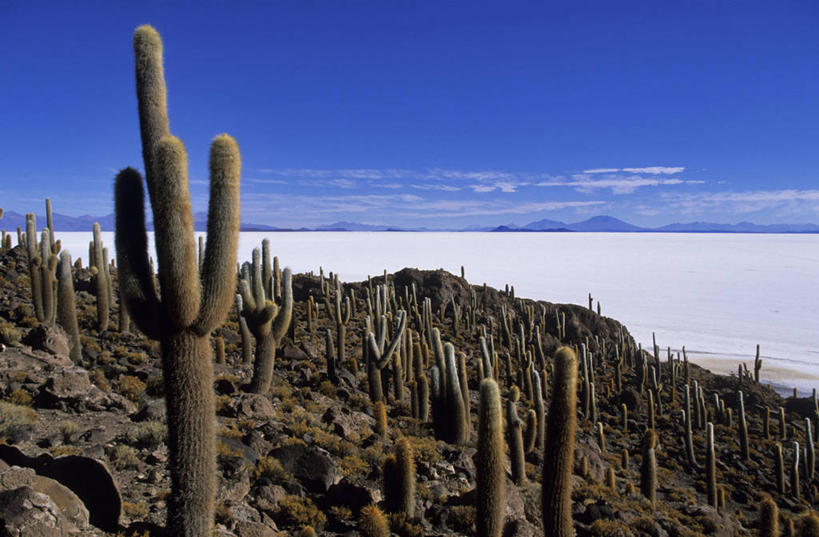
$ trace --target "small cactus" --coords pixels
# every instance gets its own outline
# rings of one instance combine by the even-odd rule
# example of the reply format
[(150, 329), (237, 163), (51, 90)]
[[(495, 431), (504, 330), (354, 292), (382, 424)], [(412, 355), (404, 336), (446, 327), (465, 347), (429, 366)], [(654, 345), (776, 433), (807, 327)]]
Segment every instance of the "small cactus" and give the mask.
[(387, 511), (393, 513), (403, 513), (410, 518), (414, 517), (415, 509), (415, 485), (416, 481), (415, 468), (412, 448), (407, 438), (401, 437), (396, 444), (395, 454), (387, 457), (384, 464), (384, 478), (385, 502)]
[(390, 533), (390, 529), (387, 519), (381, 510), (376, 505), (368, 505), (361, 509), (359, 524), (359, 529), (363, 537), (389, 537)]
[(656, 456), (655, 452), (657, 441), (657, 434), (651, 429), (647, 429), (642, 442), (642, 450), (643, 458), (641, 468), (641, 491), (644, 497), (647, 498), (653, 507), (656, 503), (657, 473)]
[(770, 496), (766, 496), (759, 504), (759, 520), (758, 524), (759, 532), (759, 537), (779, 537), (778, 516), (778, 508), (776, 504)]

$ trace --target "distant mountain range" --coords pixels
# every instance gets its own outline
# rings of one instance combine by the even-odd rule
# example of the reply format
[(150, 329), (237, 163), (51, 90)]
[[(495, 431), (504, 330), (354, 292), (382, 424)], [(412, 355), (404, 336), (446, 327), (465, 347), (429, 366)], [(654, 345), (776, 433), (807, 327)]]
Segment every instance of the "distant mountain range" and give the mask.
[[(779, 224), (761, 225), (748, 222), (742, 222), (735, 224), (724, 224), (704, 222), (676, 223), (654, 228), (640, 227), (610, 216), (596, 216), (580, 222), (570, 223), (546, 219), (535, 221), (522, 226), (511, 224), (485, 227), (477, 226), (456, 229), (434, 228), (404, 228), (395, 226), (362, 224), (343, 221), (311, 228), (287, 228), (251, 223), (241, 223), (241, 231), (396, 231), (450, 231), (467, 232), (471, 231), (494, 232), (658, 232), (681, 233), (819, 233), (819, 224)], [(86, 215), (75, 217), (53, 213), (54, 226), (57, 231), (91, 231), (94, 222), (99, 222), (102, 231), (114, 231), (114, 214), (99, 216)], [(25, 230), (25, 215), (12, 211), (6, 211), (4, 216), (0, 221), (0, 228), (12, 233), (18, 226)], [(203, 212), (194, 215), (195, 231), (206, 231), (207, 214)], [(37, 215), (38, 230), (46, 226), (45, 216)], [(149, 230), (154, 229), (150, 221), (147, 226)]]

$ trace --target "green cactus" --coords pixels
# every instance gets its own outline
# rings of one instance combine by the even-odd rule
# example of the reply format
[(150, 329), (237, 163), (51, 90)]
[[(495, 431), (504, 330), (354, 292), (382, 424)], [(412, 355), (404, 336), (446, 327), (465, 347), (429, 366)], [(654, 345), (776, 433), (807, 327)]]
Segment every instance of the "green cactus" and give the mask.
[(448, 341), (444, 346), (446, 369), (445, 379), (446, 391), (446, 419), (448, 435), (447, 441), (454, 444), (463, 445), (468, 441), (469, 434), (468, 427), (468, 417), (459, 378), (454, 346)]
[(568, 347), (560, 347), (554, 357), (553, 388), (546, 433), (547, 442), (545, 447), (542, 480), (542, 506), (544, 533), (552, 537), (573, 537), (571, 488), (576, 426), (576, 392), (578, 364), (576, 354)]
[(241, 294), (235, 294), (235, 304), (237, 312), (238, 322), (240, 328), (240, 332), (242, 344), (242, 363), (246, 365), (252, 363), (253, 359), (252, 337), (245, 318), (242, 314), (243, 308), (244, 310)]
[(36, 216), (30, 213), (26, 215), (26, 231), (25, 240), (28, 266), (33, 305), (35, 310), (35, 315), (38, 321), (45, 322), (45, 315), (43, 306), (42, 287), (42, 272), (41, 268), (43, 260), (38, 251), (38, 245), (36, 231)]
[(745, 413), (743, 391), (738, 391), (738, 416), (739, 422), (738, 422), (740, 438), (741, 455), (743, 461), (748, 461), (750, 457), (748, 433), (748, 428)]
[(63, 251), (60, 256), (58, 287), (58, 311), (57, 319), (59, 323), (65, 330), (69, 338), (70, 344), (70, 358), (75, 363), (80, 363), (82, 359), (82, 347), (76, 314), (75, 299), (73, 283), (71, 257), (68, 252)]
[(783, 450), (781, 444), (777, 442), (774, 447), (775, 476), (776, 476), (777, 491), (780, 495), (785, 493), (785, 468)]
[(342, 301), (343, 290), (340, 284), (338, 284), (334, 294), (334, 303), (330, 304), (329, 298), (326, 293), (324, 296), (325, 309), (333, 322), (336, 324), (336, 330), (337, 340), (336, 344), (337, 354), (337, 360), (339, 364), (344, 364), (345, 360), (346, 334), (346, 327), (350, 320), (352, 308), (349, 298), (345, 297)]
[(386, 510), (391, 513), (403, 513), (409, 518), (413, 518), (415, 513), (415, 486), (416, 482), (415, 467), (412, 448), (407, 438), (403, 437), (396, 442), (395, 453), (388, 456), (384, 464), (384, 493)]
[(108, 329), (109, 317), (109, 285), (106, 277), (107, 273), (106, 266), (104, 261), (100, 227), (99, 223), (93, 223), (93, 250), (94, 254), (93, 263), (91, 266), (94, 277), (95, 293), (97, 301), (97, 328), (99, 332), (103, 332)]
[(793, 444), (793, 456), (790, 475), (791, 479), (791, 494), (797, 501), (801, 501), (801, 494), (799, 470), (799, 461), (800, 451), (799, 442), (795, 441)]
[(707, 493), (707, 501), (709, 505), (715, 508), (717, 507), (716, 463), (715, 448), (715, 441), (713, 424), (708, 421), (706, 432), (706, 450), (705, 467), (706, 473), (705, 477)]
[[(381, 371), (389, 362), (401, 341), (406, 323), (406, 312), (402, 309), (398, 314), (398, 323), (389, 344), (386, 343), (387, 333), (387, 321), (385, 316), (381, 315), (378, 339), (370, 330), (367, 334), (367, 352), (369, 391), (371, 402), (383, 401), (384, 396), (381, 375)], [(367, 322), (369, 328), (369, 316)]]
[(519, 398), (519, 390), (513, 386), (506, 404), (507, 416), (507, 432), (511, 463), (512, 481), (519, 486), (526, 483), (524, 443), (522, 432), (522, 423), (518, 415), (516, 405)]
[(363, 537), (390, 537), (390, 530), (388, 522), (382, 511), (376, 505), (369, 505), (362, 508), (360, 513), (359, 530)]
[(657, 478), (657, 472), (656, 455), (655, 451), (657, 442), (657, 436), (653, 429), (647, 429), (644, 435), (642, 442), (641, 487), (641, 491), (644, 497), (648, 499), (653, 508), (656, 502)]
[(247, 322), (248, 328), (256, 342), (255, 348), (254, 371), (248, 390), (253, 393), (265, 394), (270, 390), (275, 362), (275, 353), (280, 341), (285, 334), (291, 322), (293, 306), (292, 287), (292, 273), (286, 268), (283, 275), (284, 285), (281, 304), (277, 304), (265, 289), (259, 249), (255, 248), (252, 254), (252, 264), (249, 269), (250, 277), (244, 277), (245, 269), (239, 287), (243, 305), (242, 315)]
[(778, 512), (778, 508), (776, 504), (770, 496), (766, 496), (759, 504), (759, 520), (758, 524), (759, 532), (759, 537), (779, 537)]
[(225, 346), (224, 339), (218, 336), (214, 338), (214, 347), (215, 363), (220, 364), (225, 364)]
[(138, 171), (127, 168), (118, 174), (115, 185), (117, 262), (125, 301), (133, 320), (146, 336), (160, 341), (168, 421), (168, 439), (171, 492), (169, 497), (167, 527), (170, 534), (182, 537), (209, 537), (213, 530), (216, 469), (213, 373), (210, 357), (209, 334), (224, 318), (232, 301), (235, 284), (235, 258), (238, 240), (240, 156), (235, 140), (226, 135), (218, 136), (212, 144), (210, 154), (210, 194), (206, 251), (201, 275), (198, 266), (188, 185), (186, 156), (182, 142), (168, 134), (161, 38), (151, 26), (141, 26), (134, 34), (138, 104), (146, 178), (154, 219), (161, 300), (155, 288), (147, 252), (143, 182)]
[(503, 430), (500, 392), (496, 382), (491, 378), (485, 378), (480, 385), (480, 397), (478, 431), (476, 501), (476, 520), (478, 537), (500, 537), (503, 529), (505, 501), (505, 480)]

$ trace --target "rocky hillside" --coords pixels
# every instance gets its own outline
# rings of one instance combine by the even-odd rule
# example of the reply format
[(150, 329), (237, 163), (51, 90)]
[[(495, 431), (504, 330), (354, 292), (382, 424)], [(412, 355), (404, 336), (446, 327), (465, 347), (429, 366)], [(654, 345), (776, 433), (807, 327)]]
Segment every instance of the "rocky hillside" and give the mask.
[[(574, 530), (580, 536), (739, 536), (761, 531), (759, 503), (769, 495), (778, 508), (780, 526), (786, 534), (816, 531), (816, 519), (806, 514), (817, 499), (813, 447), (817, 416), (814, 399), (784, 399), (749, 376), (718, 377), (676, 356), (640, 351), (622, 324), (581, 306), (528, 301), (445, 272), (408, 269), (364, 282), (340, 284), (342, 296), (350, 300), (349, 319), (336, 322), (334, 285), (330, 276), (294, 275), (292, 324), (277, 347), (272, 385), (265, 394), (250, 391), (253, 341), (244, 338), (237, 310), (213, 333), (219, 482), (216, 501), (216, 535), (243, 537), (286, 535), (383, 535), (382, 521), (398, 536), (474, 535), (483, 524), (476, 513), (478, 477), (485, 470), (477, 453), (480, 379), (491, 371), (500, 388), (507, 441), (512, 440), (510, 420), (519, 421), (524, 441), (523, 477), (512, 468), (516, 450), (503, 447), (503, 536), (542, 536), (541, 478), (545, 447), (558, 440), (539, 436), (550, 416), (554, 351), (563, 344), (575, 348), (580, 359), (571, 500)], [(18, 246), (0, 256), (0, 509), (0, 535), (162, 535), (170, 491), (163, 374), (157, 344), (134, 329), (121, 331), (115, 271), (112, 267), (110, 323), (99, 332), (93, 270), (75, 267), (73, 277), (82, 350), (78, 361), (70, 358), (71, 341), (58, 323), (37, 321), (25, 251)], [(373, 404), (363, 345), (368, 309), (387, 312), (389, 343), (401, 309), (407, 310), (405, 335), (381, 373), (384, 403)], [(450, 410), (435, 399), (435, 385), (424, 393), (422, 376), (434, 385), (437, 360), (435, 330), (457, 352), (459, 379), (466, 379), (464, 437), (452, 442)], [(416, 485), (396, 504), (396, 460), (410, 467)], [(339, 324), (345, 328), (343, 346), (328, 363), (327, 338), (337, 346)], [(708, 474), (707, 424), (713, 424), (713, 474)], [(649, 428), (657, 432), (655, 448), (643, 441)]]

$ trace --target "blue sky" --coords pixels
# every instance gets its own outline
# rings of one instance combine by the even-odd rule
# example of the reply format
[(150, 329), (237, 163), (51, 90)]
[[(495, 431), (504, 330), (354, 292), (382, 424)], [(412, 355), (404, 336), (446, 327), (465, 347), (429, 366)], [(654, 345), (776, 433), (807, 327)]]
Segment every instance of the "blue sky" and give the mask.
[(236, 136), (243, 155), (242, 221), (284, 226), (325, 224), (341, 220), (407, 226), (452, 226), (522, 224), (544, 218), (573, 221), (604, 213), (646, 226), (683, 221), (819, 222), (819, 4), (813, 1), (753, 2), (353, 2), (204, 3), (201, 9), (164, 2), (81, 2), (69, 5), (13, 1), (0, 3), (0, 49), (4, 54), (0, 88), (0, 203), (8, 210), (40, 212), (43, 197), (51, 196), (56, 211), (71, 215), (111, 213), (113, 175), (124, 166), (142, 167), (135, 98), (131, 33), (139, 24), (152, 23), (163, 35), (171, 130), (187, 144), (194, 208), (205, 211), (207, 196), (207, 153), (210, 140), (222, 131)]

